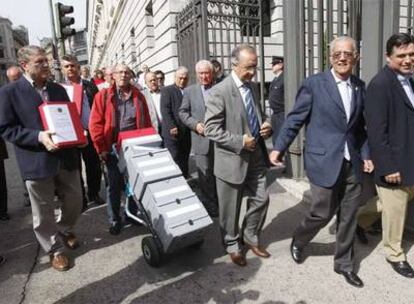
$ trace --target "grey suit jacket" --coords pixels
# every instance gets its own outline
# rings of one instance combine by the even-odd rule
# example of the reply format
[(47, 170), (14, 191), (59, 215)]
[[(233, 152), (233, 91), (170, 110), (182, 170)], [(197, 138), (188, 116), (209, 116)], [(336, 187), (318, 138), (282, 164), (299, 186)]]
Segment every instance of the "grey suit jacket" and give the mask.
[(195, 130), (198, 123), (204, 123), (205, 113), (205, 103), (200, 84), (195, 84), (188, 87), (184, 90), (183, 99), (181, 106), (179, 110), (179, 116), (183, 124), (192, 130), (192, 147), (195, 154), (202, 155), (206, 155), (209, 153), (210, 141), (207, 137), (198, 135)]
[[(213, 87), (206, 98), (205, 135), (215, 143), (214, 168), (214, 172), (215, 176), (227, 182), (235, 184), (242, 184), (246, 176), (251, 152), (243, 149), (243, 134), (247, 134), (251, 135), (248, 123), (246, 112), (241, 95), (231, 75), (230, 75), (221, 82)], [(267, 116), (263, 113), (259, 102), (260, 98), (258, 92), (255, 88), (251, 87), (255, 103), (256, 110), (260, 125), (265, 121), (269, 121)], [(263, 140), (260, 140), (257, 148), (262, 150), (267, 158), (266, 148)]]

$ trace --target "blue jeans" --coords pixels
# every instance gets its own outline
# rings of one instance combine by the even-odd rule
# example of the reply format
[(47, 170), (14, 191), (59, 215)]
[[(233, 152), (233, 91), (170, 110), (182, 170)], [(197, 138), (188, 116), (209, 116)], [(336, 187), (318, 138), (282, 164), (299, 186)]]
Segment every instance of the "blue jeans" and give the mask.
[(121, 192), (124, 186), (124, 176), (120, 172), (118, 168), (118, 161), (117, 157), (113, 155), (109, 155), (107, 162), (106, 160), (106, 165), (108, 177), (108, 183), (106, 187), (107, 195), (107, 210), (110, 223), (117, 222), (121, 220), (120, 214), (121, 196)]

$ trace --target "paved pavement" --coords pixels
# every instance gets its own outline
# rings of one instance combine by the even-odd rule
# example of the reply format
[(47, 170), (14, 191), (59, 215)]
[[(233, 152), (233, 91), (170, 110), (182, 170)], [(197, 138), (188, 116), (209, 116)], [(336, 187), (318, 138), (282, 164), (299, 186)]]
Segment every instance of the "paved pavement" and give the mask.
[[(362, 289), (356, 289), (347, 284), (342, 277), (333, 272), (334, 237), (328, 233), (328, 228), (321, 231), (307, 248), (306, 252), (309, 256), (303, 265), (297, 265), (291, 260), (288, 249), (292, 232), (308, 204), (297, 194), (304, 189), (303, 184), (282, 177), (272, 182), (270, 189), (271, 199), (269, 211), (263, 234), (264, 243), (272, 254), (271, 259), (260, 259), (247, 252), (248, 266), (241, 268), (231, 263), (221, 247), (220, 236), (217, 220), (207, 232), (204, 244), (199, 250), (186, 250), (173, 255), (159, 268), (152, 268), (145, 263), (141, 250), (141, 240), (146, 234), (145, 228), (132, 225), (125, 228), (119, 236), (112, 236), (107, 232), (106, 211), (104, 206), (91, 208), (80, 218), (77, 233), (82, 243), (80, 248), (71, 252), (75, 266), (67, 272), (60, 273), (51, 269), (47, 258), (37, 244), (32, 230), (30, 209), (22, 205), (21, 185), (13, 157), (6, 162), (10, 195), (9, 203), (12, 220), (8, 222), (0, 222), (0, 253), (6, 256), (7, 261), (0, 269), (0, 304), (27, 303), (39, 304), (54, 303), (147, 303), (250, 303), (273, 304), (370, 303), (381, 304), (414, 303), (414, 281), (400, 277), (385, 263), (378, 236), (369, 236), (370, 242), (368, 246), (356, 243), (356, 258), (360, 275), (366, 286)], [(413, 234), (407, 234), (406, 248), (410, 248), (414, 242)], [(414, 249), (407, 255), (414, 265)], [(284, 189), (289, 189), (295, 196)]]

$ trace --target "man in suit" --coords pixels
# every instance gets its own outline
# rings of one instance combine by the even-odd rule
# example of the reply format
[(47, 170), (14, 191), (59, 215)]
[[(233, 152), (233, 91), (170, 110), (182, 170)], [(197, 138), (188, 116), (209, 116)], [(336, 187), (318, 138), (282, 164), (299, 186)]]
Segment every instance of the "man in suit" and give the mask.
[[(77, 104), (77, 107), (83, 128), (88, 132), (88, 143), (86, 147), (79, 149), (84, 163), (86, 175), (87, 187), (87, 198), (82, 176), (80, 176), (83, 196), (83, 210), (86, 210), (88, 206), (88, 201), (91, 203), (101, 204), (105, 203), (99, 195), (101, 184), (101, 178), (102, 176), (99, 157), (93, 145), (88, 129), (89, 119), (94, 97), (99, 92), (95, 84), (87, 80), (81, 78), (80, 73), (80, 65), (75, 55), (64, 55), (61, 59), (61, 70), (65, 78), (63, 84), (64, 86), (73, 88), (74, 85), (81, 85), (82, 93), (79, 100), (71, 100)], [(80, 163), (80, 172), (82, 172), (82, 166)]]
[(177, 68), (175, 75), (175, 83), (171, 85), (161, 88), (161, 112), (163, 120), (162, 123), (162, 136), (164, 140), (165, 147), (168, 149), (177, 165), (179, 166), (185, 178), (189, 178), (188, 163), (191, 146), (191, 140), (190, 131), (180, 120), (178, 112), (182, 102), (183, 92), (188, 82), (188, 68), (181, 66)]
[(132, 71), (126, 64), (117, 64), (114, 68), (114, 74), (115, 82), (113, 86), (108, 89), (101, 90), (95, 97), (90, 116), (89, 129), (94, 146), (100, 158), (106, 164), (108, 183), (106, 189), (108, 206), (107, 211), (110, 224), (109, 233), (113, 235), (117, 235), (121, 232), (122, 226), (122, 221), (120, 212), (121, 206), (121, 192), (124, 187), (124, 178), (118, 167), (118, 159), (113, 150), (113, 145), (117, 143), (118, 136), (120, 132), (152, 127), (147, 105), (145, 98), (139, 90), (131, 84), (132, 75)]
[(0, 220), (9, 220), (10, 218), (7, 212), (7, 198), (8, 200), (7, 189), (6, 176), (4, 164), (4, 160), (8, 158), (8, 155), (6, 145), (3, 139), (0, 136)]
[(359, 207), (361, 190), (361, 181), (364, 165), (367, 171), (372, 170), (372, 164), (368, 159), (368, 151), (364, 148), (364, 162), (361, 157), (361, 151), (366, 140), (365, 125), (363, 115), (363, 105), (364, 83), (359, 79), (351, 74), (354, 65), (358, 58), (354, 39), (344, 36), (334, 39), (330, 44), (330, 61), (332, 68), (324, 72), (308, 77), (303, 83), (298, 92), (293, 110), (288, 115), (270, 155), (270, 159), (273, 164), (280, 164), (282, 155), (287, 149), (303, 125), (306, 125), (304, 156), (305, 168), (310, 182), (312, 199), (310, 208), (294, 233), (291, 245), (291, 253), (295, 262), (302, 263), (304, 259), (303, 251), (305, 247), (313, 238), (330, 220), (336, 213), (338, 222), (334, 263), (334, 271), (343, 275), (348, 283), (357, 287), (363, 287), (363, 282), (354, 271), (353, 254), (353, 244), (356, 226), (356, 213)]
[(162, 117), (160, 100), (161, 102), (161, 94), (158, 80), (155, 72), (148, 72), (145, 77), (145, 81), (146, 85), (142, 92), (144, 95), (146, 100), (150, 115), (152, 124), (155, 130), (161, 133), (161, 125)]
[[(269, 203), (268, 194), (266, 190), (266, 174), (268, 163), (267, 153), (264, 140), (271, 135), (271, 125), (261, 108), (259, 95), (251, 81), (255, 74), (257, 66), (257, 57), (256, 50), (252, 46), (243, 44), (235, 48), (232, 52), (232, 73), (218, 84), (214, 86), (206, 97), (205, 135), (215, 143), (214, 156), (214, 172), (216, 180), (219, 208), (219, 219), (225, 248), (233, 262), (240, 266), (246, 266), (246, 260), (241, 247), (242, 242), (256, 255), (263, 258), (267, 258), (271, 255), (260, 245), (260, 233), (264, 223)], [(239, 217), (243, 194), (247, 196), (247, 209), (240, 235), (239, 230)]]
[[(33, 223), (35, 234), (41, 246), (50, 256), (52, 267), (57, 270), (62, 271), (68, 270), (70, 266), (69, 260), (65, 253), (65, 246), (74, 249), (79, 245), (72, 230), (82, 209), (81, 189), (79, 175), (79, 156), (76, 148), (61, 149), (53, 142), (52, 137), (53, 132), (48, 130), (43, 131), (40, 114), (38, 108), (44, 100), (51, 101), (70, 102), (66, 92), (62, 86), (48, 81), (50, 73), (48, 58), (44, 49), (36, 46), (25, 46), (18, 51), (18, 60), (24, 71), (24, 75), (18, 80), (5, 86), (0, 89), (0, 136), (13, 143), (15, 147), (17, 160), (22, 176), (26, 183), (32, 207)], [(61, 216), (55, 220), (55, 192), (61, 202)]]
[(407, 260), (402, 245), (402, 240), (407, 212), (407, 203), (414, 198), (414, 89), (412, 77), (414, 66), (414, 38), (409, 34), (402, 33), (391, 35), (386, 44), (386, 56), (387, 64), (371, 81), (367, 89), (366, 106), (366, 116), (369, 147), (375, 167), (374, 176), (379, 199), (371, 201), (382, 211), (383, 244), (386, 255), (386, 259), (397, 273), (408, 278), (414, 278), (414, 272)]
[[(6, 74), (9, 82), (13, 82), (19, 80), (22, 75), (22, 71), (20, 67), (16, 66), (12, 66), (8, 68)], [(29, 207), (30, 205), (30, 201), (26, 186), (24, 181), (22, 181), (24, 192), (23, 190), (24, 201), (23, 203), (25, 207)]]
[(275, 143), (281, 127), (285, 119), (284, 94), (284, 77), (283, 73), (284, 65), (284, 61), (283, 57), (279, 56), (273, 56), (271, 64), (272, 66), (272, 71), (275, 76), (269, 88), (269, 104), (272, 111), (271, 121), (272, 125), (273, 134), (272, 135), (272, 140), (273, 146)]
[(205, 98), (213, 83), (213, 66), (208, 60), (202, 60), (197, 63), (195, 67), (198, 83), (188, 87), (184, 91), (182, 104), (179, 110), (179, 116), (181, 120), (192, 132), (192, 139), (191, 137), (192, 148), (194, 152), (198, 175), (198, 184), (201, 191), (201, 201), (211, 217), (218, 217), (218, 208), (216, 187), (216, 183), (213, 171), (214, 161), (214, 151), (213, 142), (206, 137), (204, 133), (205, 125), (204, 126), (205, 110)]

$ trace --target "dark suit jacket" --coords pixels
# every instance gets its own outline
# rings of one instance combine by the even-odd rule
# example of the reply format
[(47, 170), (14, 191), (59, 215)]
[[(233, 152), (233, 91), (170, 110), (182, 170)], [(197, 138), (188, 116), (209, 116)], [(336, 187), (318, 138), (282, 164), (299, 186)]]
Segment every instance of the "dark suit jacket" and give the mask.
[(193, 132), (191, 132), (192, 140), (191, 138), (192, 148), (195, 154), (202, 155), (207, 155), (212, 147), (210, 141), (207, 137), (199, 135), (196, 133), (195, 129), (198, 123), (204, 123), (205, 113), (206, 108), (204, 99), (200, 84), (195, 84), (186, 88), (184, 92), (182, 104), (179, 110), (179, 116), (181, 121)]
[[(30, 180), (46, 178), (56, 175), (61, 166), (68, 170), (73, 170), (78, 168), (78, 153), (76, 149), (63, 149), (53, 153), (48, 152), (42, 144), (38, 140), (39, 133), (43, 128), (38, 108), (42, 102), (42, 98), (25, 77), (22, 77), (15, 82), (3, 86), (0, 90), (0, 136), (14, 144), (16, 152), (16, 157), (20, 168), (21, 174), (24, 180)], [(58, 84), (50, 82), (46, 85), (50, 101), (70, 101), (64, 88)]]
[[(160, 101), (161, 105), (162, 121), (162, 135), (165, 140), (174, 141), (183, 139), (188, 140), (190, 137), (190, 131), (181, 121), (179, 117), (179, 109), (182, 103), (183, 96), (180, 89), (174, 84), (161, 88), (161, 97)], [(174, 139), (170, 134), (170, 130), (176, 127), (178, 128), (178, 139)]]
[(275, 115), (276, 114), (282, 112), (284, 112), (284, 76), (283, 72), (277, 77), (275, 77), (270, 85), (269, 90), (269, 105)]
[(384, 176), (393, 173), (400, 172), (403, 186), (414, 186), (414, 109), (395, 73), (386, 65), (371, 81), (367, 89), (366, 108), (366, 112), (368, 139), (371, 154), (375, 168), (375, 182), (382, 186), (390, 186), (384, 181)]
[(0, 136), (0, 160), (7, 159), (8, 157), (7, 148), (5, 143), (3, 139)]
[(95, 96), (98, 92), (99, 91), (97, 87), (93, 82), (84, 79), (80, 80), (82, 81), (83, 90), (84, 90), (87, 96), (89, 103), (90, 108), (92, 108), (93, 101)]
[(334, 78), (330, 70), (308, 77), (303, 83), (298, 92), (293, 110), (289, 113), (276, 141), (274, 149), (283, 152), (287, 149), (303, 125), (306, 125), (304, 156), (305, 168), (310, 181), (314, 184), (323, 187), (330, 187), (334, 185), (338, 178), (343, 163), (345, 141), (348, 146), (354, 171), (358, 178), (362, 179), (362, 162), (360, 153), (364, 144), (363, 158), (368, 159), (368, 150), (365, 144), (366, 140), (365, 124), (363, 114), (364, 83), (356, 77), (351, 76), (352, 94), (351, 116), (348, 123), (342, 100)]

